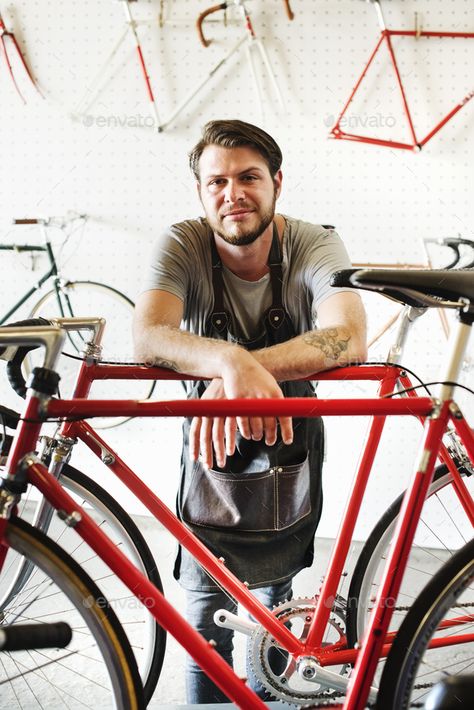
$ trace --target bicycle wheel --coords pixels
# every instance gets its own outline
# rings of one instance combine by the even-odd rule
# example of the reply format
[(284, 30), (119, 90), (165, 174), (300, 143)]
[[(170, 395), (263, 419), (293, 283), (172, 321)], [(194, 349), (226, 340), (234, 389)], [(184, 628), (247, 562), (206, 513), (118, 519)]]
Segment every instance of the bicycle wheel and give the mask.
[[(127, 296), (112, 287), (92, 281), (70, 281), (58, 283), (58, 295), (54, 289), (47, 292), (32, 308), (29, 317), (57, 317), (88, 316), (105, 318), (106, 324), (103, 341), (102, 360), (122, 363), (133, 362), (132, 323), (134, 304)], [(156, 382), (135, 380), (125, 381), (95, 381), (92, 388), (92, 395), (97, 398), (133, 399), (149, 399)], [(79, 363), (76, 359), (62, 357), (58, 368), (61, 376), (60, 388), (63, 398), (71, 395)], [(77, 358), (83, 349), (85, 335), (81, 333), (68, 333), (63, 351)], [(104, 418), (95, 420), (95, 427), (106, 428), (128, 421), (124, 418)], [(35, 359), (39, 355), (32, 355), (34, 365), (38, 364)]]
[[(74, 559), (100, 587), (126, 633), (135, 656), (144, 688), (145, 701), (149, 702), (155, 690), (162, 667), (166, 644), (166, 632), (155, 620), (146, 604), (142, 604), (93, 551), (71, 528), (66, 526), (55, 514), (42, 530)], [(163, 593), (163, 588), (156, 564), (148, 545), (132, 519), (112, 497), (94, 481), (70, 465), (65, 465), (59, 480), (66, 490), (95, 521), (106, 535), (124, 552), (129, 560)], [(31, 522), (38, 503), (25, 499), (21, 517)]]
[[(471, 540), (452, 557), (437, 573), (423, 590), (407, 615), (398, 633), (386, 662), (377, 699), (377, 709), (382, 710), (404, 710), (411, 707), (424, 707), (424, 700), (435, 683), (448, 676), (474, 672), (474, 540)], [(463, 635), (463, 641), (455, 639)]]
[[(424, 506), (391, 622), (389, 631), (397, 630), (410, 607), (422, 588), (433, 575), (450, 557), (459, 548), (472, 538), (472, 527), (450, 483), (452, 479), (446, 466), (442, 465), (436, 468), (427, 499)], [(396, 526), (403, 496), (402, 494), (391, 505), (382, 516), (365, 543), (357, 562), (350, 584), (346, 627), (348, 644), (353, 647), (362, 637), (377, 593), (392, 537)], [(464, 481), (474, 498), (474, 477), (462, 469)]]
[(1, 706), (5, 708), (45, 708), (52, 709), (96, 707), (136, 710), (144, 707), (142, 688), (134, 657), (122, 628), (102, 593), (81, 568), (59, 547), (39, 531), (20, 519), (11, 519), (6, 526), (5, 540), (9, 548), (0, 577), (0, 593), (4, 596), (18, 563), (25, 558), (35, 565), (28, 583), (2, 613), (2, 624), (63, 621), (66, 616), (73, 632), (72, 640), (68, 648), (5, 652), (0, 653)]

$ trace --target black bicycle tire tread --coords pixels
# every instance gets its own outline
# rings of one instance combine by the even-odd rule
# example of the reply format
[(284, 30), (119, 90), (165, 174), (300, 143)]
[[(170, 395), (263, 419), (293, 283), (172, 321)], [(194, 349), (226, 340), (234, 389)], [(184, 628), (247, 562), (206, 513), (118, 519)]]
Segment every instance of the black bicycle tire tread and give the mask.
[[(412, 676), (417, 667), (420, 654), (424, 650), (439, 622), (440, 614), (444, 608), (443, 603), (458, 590), (462, 590), (474, 577), (474, 538), (456, 552), (437, 572), (419, 594), (397, 633), (383, 670), (377, 702), (377, 710), (401, 710), (400, 695), (406, 695), (406, 682), (410, 682)], [(397, 687), (400, 682), (405, 682), (405, 686)], [(409, 678), (403, 681), (408, 672)], [(398, 705), (390, 705), (394, 701)]]
[[(399, 513), (403, 500), (404, 492), (402, 492), (389, 506), (381, 516), (368, 537), (360, 553), (356, 563), (349, 587), (348, 596), (350, 602), (348, 605), (346, 623), (347, 644), (351, 649), (359, 641), (357, 629), (357, 621), (360, 591), (363, 583), (366, 569), (379, 541), (387, 529), (392, 523)], [(448, 474), (449, 470), (444, 463), (436, 467), (433, 477), (433, 482), (437, 481)]]
[[(19, 549), (15, 544), (15, 540), (23, 541), (24, 552), (29, 551), (30, 558), (35, 564), (38, 557), (35, 553), (31, 554), (31, 550), (36, 550), (51, 560), (54, 567), (62, 570), (58, 575), (65, 573), (69, 583), (84, 591), (80, 592), (87, 603), (83, 606), (100, 619), (101, 626), (108, 635), (115, 654), (120, 662), (121, 672), (123, 707), (132, 710), (145, 710), (146, 706), (143, 697), (143, 688), (134, 656), (125, 633), (112, 608), (104, 601), (104, 597), (99, 588), (75, 560), (68, 555), (61, 547), (43, 533), (20, 518), (15, 517), (9, 520), (4, 534), (12, 549)], [(91, 598), (101, 601), (95, 604), (91, 604)]]
[[(130, 537), (146, 571), (147, 578), (163, 593), (163, 586), (157, 565), (149, 547), (141, 532), (133, 520), (118, 502), (103, 488), (95, 481), (79, 470), (67, 463), (63, 468), (60, 479), (64, 477), (68, 478), (92, 493), (110, 511), (112, 516), (116, 518)], [(156, 634), (152, 660), (148, 677), (144, 686), (145, 702), (149, 702), (156, 688), (161, 672), (166, 649), (166, 633), (162, 626), (155, 621), (155, 628)]]

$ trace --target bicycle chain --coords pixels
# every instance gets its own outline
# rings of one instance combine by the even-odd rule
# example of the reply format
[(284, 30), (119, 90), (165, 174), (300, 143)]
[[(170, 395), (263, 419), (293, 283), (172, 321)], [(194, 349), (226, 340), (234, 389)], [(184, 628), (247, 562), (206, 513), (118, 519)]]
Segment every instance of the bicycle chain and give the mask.
[[(463, 603), (455, 604), (454, 603), (453, 608), (461, 608), (474, 607), (474, 602), (465, 602)], [(394, 611), (410, 611), (412, 607), (410, 606), (399, 606), (401, 607), (396, 606), (395, 608), (394, 606)]]

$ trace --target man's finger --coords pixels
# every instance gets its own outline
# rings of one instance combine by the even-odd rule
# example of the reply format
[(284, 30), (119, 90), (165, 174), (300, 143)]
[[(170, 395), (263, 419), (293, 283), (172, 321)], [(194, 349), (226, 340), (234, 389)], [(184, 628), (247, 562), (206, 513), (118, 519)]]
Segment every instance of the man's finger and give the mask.
[(285, 444), (291, 444), (293, 441), (293, 434), (292, 417), (279, 417), (279, 419), (281, 434), (282, 439)]
[(200, 435), (200, 447), (202, 463), (209, 468), (211, 468), (213, 463), (212, 440), (212, 428), (213, 418), (203, 417)]
[(237, 424), (235, 417), (227, 417), (225, 421), (225, 436), (226, 452), (227, 456), (232, 456), (235, 451), (236, 436)]
[(244, 438), (248, 440), (252, 438), (250, 425), (248, 417), (237, 417), (237, 425), (239, 430)]
[(258, 441), (262, 439), (264, 431), (264, 426), (262, 417), (251, 417), (249, 421), (250, 422), (251, 434), (252, 439)]
[(224, 423), (224, 417), (217, 417), (213, 419), (212, 434), (212, 441), (217, 464), (220, 468), (224, 468), (226, 457), (225, 446)]
[(192, 461), (196, 461), (198, 459), (200, 450), (200, 435), (201, 425), (202, 421), (200, 417), (194, 417), (191, 424), (189, 435), (189, 456)]
[(275, 417), (265, 417), (263, 421), (264, 425), (265, 438), (265, 442), (267, 445), (271, 445), (275, 444), (277, 436), (277, 426)]

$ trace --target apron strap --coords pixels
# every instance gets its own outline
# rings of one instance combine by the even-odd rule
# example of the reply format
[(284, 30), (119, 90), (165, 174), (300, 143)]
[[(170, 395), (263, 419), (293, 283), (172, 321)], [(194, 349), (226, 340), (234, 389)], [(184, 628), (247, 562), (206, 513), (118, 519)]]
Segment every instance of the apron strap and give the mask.
[[(272, 304), (266, 314), (269, 325), (275, 330), (279, 329), (285, 321), (285, 313), (282, 300), (282, 285), (283, 281), (282, 264), (282, 254), (276, 225), (273, 221), (273, 231), (272, 242), (267, 263), (270, 270), (270, 279), (272, 291)], [(222, 269), (222, 262), (218, 253), (213, 233), (209, 228), (212, 268), (212, 281), (214, 300), (213, 310), (209, 317), (210, 325), (221, 335), (227, 334), (230, 323), (230, 316), (224, 305), (224, 289)]]
[(230, 317), (228, 313), (224, 308), (223, 295), (224, 290), (223, 286), (222, 263), (217, 250), (214, 236), (211, 231), (210, 238), (212, 265), (212, 280), (214, 300), (213, 310), (210, 316), (210, 322), (213, 328), (220, 334), (227, 332), (230, 324)]
[(272, 289), (272, 304), (267, 313), (268, 322), (273, 329), (276, 330), (281, 327), (285, 319), (285, 312), (283, 307), (282, 290), (283, 277), (282, 268), (282, 256), (276, 223), (273, 221), (273, 237), (268, 260), (268, 264), (270, 271), (270, 277)]

